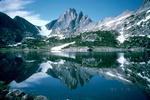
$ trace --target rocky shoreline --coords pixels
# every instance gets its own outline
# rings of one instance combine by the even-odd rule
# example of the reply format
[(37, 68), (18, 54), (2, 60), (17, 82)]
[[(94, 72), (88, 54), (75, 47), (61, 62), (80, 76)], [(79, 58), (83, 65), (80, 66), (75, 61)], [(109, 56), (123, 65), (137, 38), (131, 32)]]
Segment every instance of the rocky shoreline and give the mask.
[[(59, 51), (60, 52), (119, 52), (134, 51), (139, 52), (147, 50), (148, 52), (149, 50), (149, 49), (138, 47), (140, 48), (121, 48), (107, 47), (97, 47), (93, 48), (85, 47), (72, 47), (68, 48), (64, 48)], [(13, 51), (11, 52), (16, 51), (27, 51), (25, 52), (35, 51), (50, 52), (58, 52), (56, 51), (51, 51), (51, 49), (20, 49), (6, 48), (2, 48), (1, 50), (0, 48), (0, 52)]]
[(9, 90), (9, 85), (7, 84), (4, 83), (6, 82), (0, 81), (0, 100), (50, 100), (44, 96), (38, 95), (36, 95), (28, 94), (20, 90), (15, 89), (11, 90)]
[(50, 100), (44, 96), (39, 95), (37, 96), (31, 94), (27, 94), (20, 90), (10, 90), (12, 91), (5, 90), (1, 90), (0, 88), (0, 100)]
[(119, 52), (132, 51), (143, 51), (146, 49), (142, 48), (131, 48), (129, 49), (125, 48), (121, 48), (107, 47), (96, 47), (92, 48), (86, 47), (70, 47), (72, 48), (66, 48), (61, 50), (64, 52)]

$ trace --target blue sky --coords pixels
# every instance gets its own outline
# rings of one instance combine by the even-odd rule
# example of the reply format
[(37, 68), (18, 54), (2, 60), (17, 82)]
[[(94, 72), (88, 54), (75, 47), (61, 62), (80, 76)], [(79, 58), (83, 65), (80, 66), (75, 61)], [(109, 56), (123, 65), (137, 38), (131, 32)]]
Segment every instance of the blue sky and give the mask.
[(89, 16), (90, 16), (91, 19), (95, 21), (99, 21), (107, 17), (111, 17), (116, 16), (122, 13), (123, 11), (128, 10), (134, 11), (135, 10), (140, 7), (140, 6), (143, 1), (144, 0), (4, 0), (0, 2), (0, 11), (7, 13), (9, 16), (13, 17), (17, 15), (18, 15), (25, 18), (31, 22), (35, 24), (44, 24), (51, 20), (58, 18), (66, 9), (70, 8), (74, 8), (78, 11), (76, 12), (83, 11), (83, 13)]

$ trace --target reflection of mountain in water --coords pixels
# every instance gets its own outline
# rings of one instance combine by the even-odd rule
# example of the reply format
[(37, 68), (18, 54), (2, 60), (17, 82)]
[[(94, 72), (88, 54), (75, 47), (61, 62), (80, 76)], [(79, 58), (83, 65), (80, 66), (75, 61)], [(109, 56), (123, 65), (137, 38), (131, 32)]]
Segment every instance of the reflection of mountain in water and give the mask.
[(47, 76), (48, 75), (49, 75), (60, 80), (70, 89), (75, 89), (79, 85), (83, 86), (83, 85), (91, 80), (91, 78), (95, 76), (95, 75), (99, 75), (112, 80), (118, 80), (124, 83), (130, 84), (134, 84), (133, 83), (137, 85), (141, 88), (148, 92), (150, 92), (150, 74), (149, 76), (150, 70), (150, 56), (148, 52), (144, 53), (74, 53), (74, 58), (72, 54), (72, 56), (65, 56), (59, 54), (59, 55), (51, 53), (39, 53), (35, 52), (25, 53), (21, 52), (23, 53), (1, 53), (0, 56), (0, 80), (4, 81), (8, 83), (14, 80), (19, 83), (27, 79), (31, 79), (34, 77), (36, 77), (42, 73)]
[(0, 57), (0, 80), (2, 81), (6, 81), (4, 82), (8, 83), (14, 80), (17, 82), (21, 82), (29, 77), (34, 73), (35, 73), (38, 67), (38, 63), (39, 63), (41, 62), (34, 59), (33, 61), (30, 54), (31, 53), (27, 54), (22, 54), (22, 55), (19, 53), (6, 53), (2, 54), (1, 52)]
[[(82, 86), (89, 81), (90, 81), (90, 79), (98, 73), (99, 69), (100, 68), (104, 68), (111, 67), (109, 68), (115, 67), (113, 68), (117, 67), (118, 63), (116, 62), (117, 56), (117, 54), (115, 53), (110, 53), (106, 54), (96, 53), (86, 54), (88, 53), (84, 53), (80, 54), (76, 54), (76, 59), (63, 59), (63, 61), (61, 61), (59, 58), (57, 62), (51, 63), (51, 67), (53, 67), (49, 69), (47, 73), (52, 76), (59, 79), (65, 83), (68, 88), (73, 89), (77, 88), (77, 85), (80, 84)], [(108, 56), (111, 59), (107, 59)], [(60, 62), (63, 62), (63, 63), (60, 64)]]

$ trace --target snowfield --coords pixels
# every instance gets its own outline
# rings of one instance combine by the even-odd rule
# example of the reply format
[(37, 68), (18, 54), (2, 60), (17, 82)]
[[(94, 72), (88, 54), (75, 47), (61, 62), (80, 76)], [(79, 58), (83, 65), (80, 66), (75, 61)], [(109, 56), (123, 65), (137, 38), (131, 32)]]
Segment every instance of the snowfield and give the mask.
[(47, 26), (42, 26), (40, 31), (39, 29), (40, 32), (40, 35), (49, 37), (49, 36), (52, 31), (53, 30), (49, 30), (45, 27)]
[(64, 48), (75, 43), (75, 40), (74, 42), (68, 43), (58, 46), (51, 48), (51, 51), (54, 52), (58, 52), (62, 50)]
[(9, 45), (7, 46), (14, 47), (15, 47), (22, 44), (21, 42), (15, 44)]

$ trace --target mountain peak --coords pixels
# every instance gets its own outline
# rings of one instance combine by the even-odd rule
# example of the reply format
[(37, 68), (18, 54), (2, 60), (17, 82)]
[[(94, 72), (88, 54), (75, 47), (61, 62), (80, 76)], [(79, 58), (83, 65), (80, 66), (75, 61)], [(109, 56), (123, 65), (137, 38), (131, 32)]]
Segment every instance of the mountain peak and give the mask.
[(144, 4), (146, 4), (150, 3), (150, 0), (144, 0)]
[(23, 18), (19, 16), (16, 16), (14, 19), (15, 23), (16, 21), (17, 23), (20, 27), (22, 30), (29, 32), (33, 34), (35, 34), (39, 33), (39, 32), (36, 26), (30, 23), (30, 22)]
[(74, 8), (70, 8), (68, 9), (59, 17), (59, 21), (66, 20), (71, 20), (77, 17), (77, 13), (75, 9)]
[(76, 15), (77, 15), (77, 13), (75, 9), (74, 8), (70, 8), (66, 10), (63, 15), (73, 15), (71, 14)]
[[(78, 32), (80, 28), (82, 28), (92, 22), (92, 21), (89, 17), (84, 15), (83, 12), (76, 13), (78, 12), (73, 8), (70, 8), (68, 9), (57, 19), (52, 21), (48, 24), (46, 26), (48, 30), (52, 30), (51, 34), (62, 34), (67, 36), (65, 37), (68, 37), (72, 35), (74, 35), (74, 34), (77, 30)], [(69, 34), (66, 34), (67, 33)]]
[(77, 11), (73, 8), (70, 8), (65, 11), (67, 12), (75, 12)]
[(6, 14), (1, 12), (0, 13), (0, 27), (5, 27), (13, 29), (20, 29), (20, 28), (16, 22)]
[(149, 7), (150, 4), (150, 0), (144, 0), (143, 5), (142, 3), (142, 7)]
[(150, 9), (150, 0), (144, 0), (144, 1), (141, 6), (138, 10), (138, 12), (140, 12)]
[(14, 20), (15, 19), (19, 19), (17, 18), (21, 19), (25, 19), (19, 16), (15, 16)]

